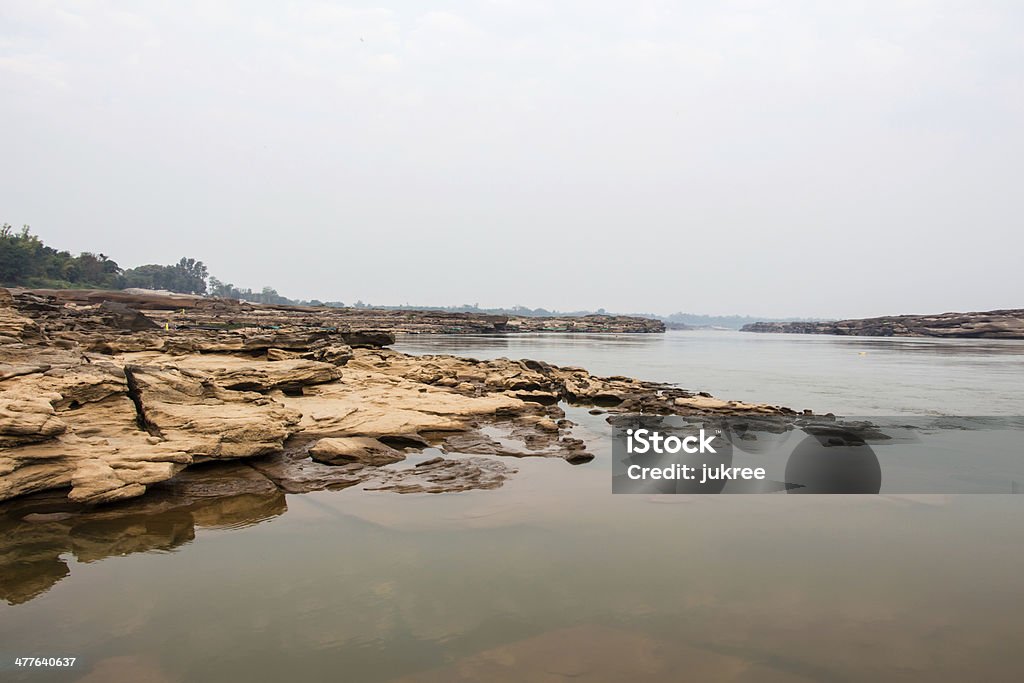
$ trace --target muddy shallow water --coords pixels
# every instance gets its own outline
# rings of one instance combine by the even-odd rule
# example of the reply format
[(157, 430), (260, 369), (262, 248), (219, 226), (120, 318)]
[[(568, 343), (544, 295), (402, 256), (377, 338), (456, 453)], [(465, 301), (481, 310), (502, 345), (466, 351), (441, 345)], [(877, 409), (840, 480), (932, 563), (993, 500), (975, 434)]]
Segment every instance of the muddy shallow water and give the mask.
[[(208, 500), (162, 510), (145, 499), (103, 519), (34, 515), (1, 521), (0, 680), (295, 681), (619, 681), (1021, 680), (1024, 673), (1017, 649), (1024, 629), (1023, 499), (1018, 496), (612, 496), (604, 417), (569, 409), (597, 458), (576, 467), (560, 459), (514, 458), (518, 473), (497, 490), (434, 495), (363, 491), (359, 488), (295, 495), (268, 492)], [(987, 412), (1006, 403), (976, 411), (965, 398), (1021, 393), (1021, 347), (1000, 343), (992, 353), (965, 345), (961, 353), (895, 349), (833, 346), (816, 352), (798, 338), (787, 356), (773, 339), (764, 343), (765, 377), (803, 367), (793, 383), (742, 377), (738, 359), (756, 348), (693, 351), (698, 359), (652, 347), (655, 342), (693, 349), (695, 342), (676, 333), (659, 341), (585, 340), (585, 350), (568, 338), (517, 338), (497, 350), (485, 340), (418, 339), (398, 345), (400, 350), (486, 354), (528, 357), (653, 379), (682, 381), (697, 365), (702, 376), (684, 384), (726, 397), (786, 403), (789, 394), (805, 397), (794, 406), (862, 413), (871, 400), (879, 412)], [(15, 657), (78, 657), (69, 670), (16, 668)], [(890, 401), (864, 391), (881, 373), (889, 376)], [(726, 391), (733, 380), (748, 382), (748, 393)], [(859, 378), (844, 395), (839, 377)], [(722, 344), (753, 344), (725, 333)], [(652, 376), (661, 366), (679, 376)], [(883, 366), (858, 375), (865, 362)], [(825, 405), (830, 392), (838, 392), (837, 405)]]

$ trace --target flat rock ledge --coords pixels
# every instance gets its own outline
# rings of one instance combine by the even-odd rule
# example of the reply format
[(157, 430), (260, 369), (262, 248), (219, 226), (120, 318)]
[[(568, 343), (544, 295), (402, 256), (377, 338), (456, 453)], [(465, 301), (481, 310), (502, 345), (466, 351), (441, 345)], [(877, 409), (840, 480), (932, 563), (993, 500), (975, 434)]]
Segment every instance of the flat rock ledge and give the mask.
[[(485, 361), (444, 355), (412, 356), (386, 349), (394, 340), (393, 329), (331, 328), (294, 324), (294, 311), (275, 317), (262, 310), (260, 326), (172, 328), (121, 301), (79, 301), (35, 294), (14, 296), (0, 288), (0, 502), (40, 495), (77, 508), (134, 499), (153, 489), (167, 493), (188, 475), (189, 500), (205, 496), (295, 493), (353, 486), (403, 493), (437, 493), (496, 488), (515, 472), (511, 458), (556, 457), (575, 464), (592, 459), (561, 405), (599, 407), (611, 413), (701, 414), (793, 413), (784, 408), (722, 401), (673, 386), (620, 377), (596, 377), (580, 367), (560, 367), (537, 361), (500, 359)], [(206, 463), (236, 463), (235, 476), (221, 477), (204, 492), (201, 477)], [(411, 452), (431, 456), (414, 466), (403, 462)], [(494, 428), (508, 436), (496, 439)]]
[[(74, 312), (81, 319), (101, 317), (109, 321), (119, 318), (118, 326), (135, 331), (162, 328), (211, 328), (277, 326), (323, 328), (342, 330), (387, 330), (393, 333), (424, 334), (460, 334), (540, 332), (579, 333), (660, 333), (666, 331), (663, 321), (645, 317), (599, 314), (576, 316), (513, 316), (432, 310), (394, 309), (259, 304), (236, 300), (144, 290), (45, 290), (13, 289), (14, 297), (19, 307), (30, 312), (46, 326), (58, 327), (76, 323), (67, 313)], [(139, 320), (135, 311), (143, 312), (144, 318)]]
[(905, 337), (966, 338), (989, 339), (1024, 339), (1024, 309), (1006, 309), (983, 312), (949, 313), (930, 315), (905, 315), (843, 320), (832, 322), (758, 322), (743, 326), (741, 331), (770, 333), (817, 334), (848, 336)]

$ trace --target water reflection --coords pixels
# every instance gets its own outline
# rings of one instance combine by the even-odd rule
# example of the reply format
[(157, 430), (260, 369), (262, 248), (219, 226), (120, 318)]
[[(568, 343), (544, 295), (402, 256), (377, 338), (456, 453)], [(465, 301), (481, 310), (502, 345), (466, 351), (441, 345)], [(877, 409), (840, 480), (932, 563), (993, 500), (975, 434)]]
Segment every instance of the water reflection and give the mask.
[(188, 469), (166, 483), (156, 485), (141, 499), (95, 508), (84, 508), (67, 502), (63, 492), (54, 492), (17, 499), (0, 506), (0, 574), (4, 579), (0, 586), (0, 597), (9, 604), (21, 604), (39, 596), (71, 573), (68, 564), (61, 556), (69, 552), (82, 564), (110, 557), (157, 550), (168, 551), (194, 540), (196, 527), (213, 528), (237, 528), (254, 524), (284, 513), (287, 509), (284, 494), (266, 479), (253, 477), (251, 468), (235, 463), (219, 463)]
[(723, 331), (693, 330), (651, 334), (613, 335), (528, 334), (499, 336), (408, 336), (400, 338), (395, 349), (412, 354), (451, 353), (484, 359), (500, 357), (531, 358), (559, 365), (581, 366), (599, 375), (626, 375), (659, 382), (673, 382), (692, 390), (707, 391), (718, 397), (850, 415), (947, 414), (972, 415), (1024, 415), (1024, 392), (1020, 392), (1020, 379), (1024, 374), (1024, 340), (997, 340), (845, 337), (820, 335), (764, 334)]
[[(516, 461), (519, 473), (500, 489), (438, 496), (357, 491), (309, 493), (286, 501), (278, 491), (238, 488), (237, 477), (184, 479), (140, 501), (72, 517), (36, 498), (0, 506), (0, 595), (17, 606), (0, 605), (0, 651), (81, 656), (75, 672), (16, 671), (0, 660), (0, 680), (55, 680), (268, 681), (337, 678), (372, 682), (445, 680), (892, 680), (1024, 680), (1017, 635), (1024, 631), (1024, 550), (1019, 541), (1024, 509), (1017, 496), (612, 496), (608, 428), (601, 415), (585, 426), (605, 441), (593, 462), (575, 468), (547, 458)], [(813, 407), (856, 416), (864, 405), (886, 415), (899, 408), (982, 414), (993, 408), (1021, 415), (1020, 363), (1005, 355), (983, 372), (964, 366), (965, 356), (881, 348), (859, 357), (857, 340), (773, 340), (757, 335), (687, 332), (608, 341), (606, 337), (490, 340), (490, 351), (465, 338), (442, 352), (535, 358), (605, 373), (677, 381), (730, 398), (768, 400), (803, 407), (782, 397), (787, 392)], [(969, 431), (947, 430), (957, 447), (931, 454), (965, 481), (976, 473), (962, 455), (978, 445)], [(209, 534), (201, 528), (234, 528), (272, 519), (240, 533)], [(122, 560), (76, 566), (69, 553), (83, 562), (128, 552)], [(762, 451), (739, 441), (735, 458)]]
[(860, 351), (871, 350), (898, 352), (902, 353), (940, 355), (945, 356), (981, 355), (986, 356), (999, 355), (1024, 357), (1024, 344), (1019, 340), (951, 339), (915, 338), (834, 337), (828, 338), (827, 343)]

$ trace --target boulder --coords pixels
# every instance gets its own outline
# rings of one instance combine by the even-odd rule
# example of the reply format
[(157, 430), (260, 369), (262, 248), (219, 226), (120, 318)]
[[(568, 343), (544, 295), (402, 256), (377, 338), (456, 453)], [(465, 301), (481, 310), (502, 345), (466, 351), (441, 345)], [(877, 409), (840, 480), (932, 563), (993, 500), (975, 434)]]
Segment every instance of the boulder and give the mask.
[(373, 438), (367, 437), (335, 437), (319, 439), (309, 450), (312, 459), (325, 464), (340, 464), (359, 463), (367, 465), (376, 466), (391, 464), (405, 459), (405, 454)]
[(123, 303), (111, 301), (103, 301), (99, 306), (101, 317), (108, 326), (124, 330), (129, 330), (135, 332), (160, 328), (154, 321)]

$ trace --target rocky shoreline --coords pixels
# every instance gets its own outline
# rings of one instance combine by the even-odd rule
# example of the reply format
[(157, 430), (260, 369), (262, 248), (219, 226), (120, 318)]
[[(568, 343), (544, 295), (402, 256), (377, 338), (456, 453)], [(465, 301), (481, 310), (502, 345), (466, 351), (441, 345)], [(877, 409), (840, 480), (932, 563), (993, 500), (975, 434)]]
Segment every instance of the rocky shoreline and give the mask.
[(790, 409), (720, 400), (674, 386), (620, 377), (596, 377), (583, 369), (527, 360), (479, 360), (446, 355), (412, 356), (386, 349), (395, 340), (393, 330), (301, 324), (307, 311), (261, 311), (260, 325), (223, 327), (172, 324), (166, 310), (143, 313), (117, 300), (80, 303), (0, 289), (0, 539), (0, 569), (6, 578), (0, 597), (14, 604), (32, 599), (69, 573), (61, 554), (71, 552), (82, 561), (131, 552), (174, 547), (193, 539), (196, 527), (241, 527), (283, 513), (286, 494), (355, 487), (400, 493), (441, 493), (498, 488), (515, 473), (517, 458), (544, 457), (579, 465), (593, 458), (562, 406), (584, 406), (594, 413), (790, 414)]
[(890, 337), (978, 338), (991, 339), (1024, 339), (1024, 309), (1008, 309), (983, 312), (955, 313), (946, 313), (934, 315), (906, 315), (844, 320), (832, 322), (760, 322), (744, 325), (740, 330), (747, 332)]
[[(618, 412), (779, 412), (787, 409), (723, 401), (672, 386), (621, 377), (597, 378), (581, 368), (553, 366), (539, 361), (501, 359), (486, 361), (442, 355), (413, 357), (385, 348), (394, 341), (394, 332), (300, 323), (307, 312), (276, 309), (276, 316), (261, 310), (260, 325), (214, 329), (200, 325), (175, 325), (112, 300), (85, 304), (0, 289), (0, 501), (51, 490), (65, 490), (68, 503), (92, 505), (139, 497), (152, 486), (172, 479), (188, 467), (214, 461), (244, 462), (248, 478), (259, 475), (282, 491), (291, 493), (356, 485), (400, 492), (438, 492), (497, 487), (515, 470), (503, 460), (485, 460), (478, 456), (557, 457), (574, 464), (591, 458), (559, 404), (569, 403)], [(383, 467), (429, 447), (440, 455), (405, 469)], [(480, 431), (484, 426), (498, 427), (525, 445), (515, 452)], [(448, 452), (470, 457), (445, 458)]]
[(97, 290), (12, 290), (16, 304), (23, 309), (42, 311), (48, 304), (56, 304), (57, 317), (67, 318), (69, 307), (90, 309), (100, 303), (121, 304), (144, 313), (161, 327), (184, 328), (278, 327), (285, 326), (332, 329), (379, 329), (401, 334), (507, 334), (537, 332), (582, 333), (663, 333), (666, 325), (660, 320), (631, 316), (599, 315), (544, 317), (510, 316), (425, 310), (317, 307), (258, 304), (237, 300), (131, 290), (119, 291)]

